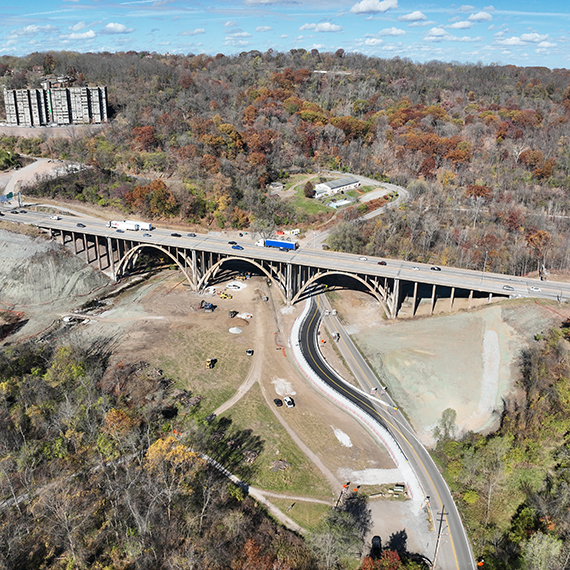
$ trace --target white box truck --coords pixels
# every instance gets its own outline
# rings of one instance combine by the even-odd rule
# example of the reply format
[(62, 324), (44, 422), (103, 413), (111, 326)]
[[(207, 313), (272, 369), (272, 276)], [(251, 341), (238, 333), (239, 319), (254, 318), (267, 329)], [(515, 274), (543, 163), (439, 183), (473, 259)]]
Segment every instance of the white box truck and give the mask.
[(124, 230), (137, 231), (141, 230), (144, 231), (149, 231), (154, 229), (151, 223), (147, 223), (143, 222), (123, 220), (124, 221), (110, 221), (107, 223), (107, 227)]

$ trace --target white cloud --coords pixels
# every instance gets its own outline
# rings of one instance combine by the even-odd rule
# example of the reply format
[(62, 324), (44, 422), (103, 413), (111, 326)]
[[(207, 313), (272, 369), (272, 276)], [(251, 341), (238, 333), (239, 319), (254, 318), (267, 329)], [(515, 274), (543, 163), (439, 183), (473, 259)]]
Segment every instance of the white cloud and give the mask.
[(248, 41), (231, 38), (226, 38), (224, 45), (228, 46), (239, 47), (247, 47), (251, 44)]
[(248, 37), (252, 37), (252, 34), (251, 34), (247, 32), (239, 31), (241, 32), (236, 32), (230, 33), (226, 35), (226, 40), (231, 39), (244, 38)]
[(435, 27), (428, 31), (428, 32), (424, 38), (425, 41), (432, 42), (440, 42), (444, 41), (459, 42), (473, 42), (480, 41), (481, 37), (477, 37), (473, 38), (466, 36), (462, 37), (458, 37), (451, 34), (442, 28), (440, 27)]
[(513, 37), (500, 40), (498, 40), (498, 44), (505, 46), (525, 46), (528, 44), (527, 43), (521, 40), (520, 37), (513, 36)]
[(493, 11), (495, 10), (494, 6), (490, 5), (490, 6), (482, 8), (484, 9), (482, 10), (488, 12)]
[(365, 45), (372, 46), (376, 46), (383, 43), (383, 40), (378, 38), (369, 38), (364, 41)]
[(122, 34), (131, 33), (135, 30), (132, 28), (127, 28), (123, 24), (115, 23), (109, 23), (101, 30), (100, 34)]
[(454, 29), (470, 29), (474, 24), (473, 22), (465, 21), (457, 21), (450, 25), (446, 26), (447, 28)]
[(270, 26), (258, 26), (255, 31), (258, 32), (264, 32), (271, 31), (274, 29)]
[(35, 36), (40, 33), (53, 33), (58, 31), (57, 27), (50, 25), (41, 26), (39, 25), (31, 25), (15, 30), (14, 30), (9, 33), (9, 37), (16, 37)]
[(556, 43), (545, 41), (543, 41), (539, 43), (538, 47), (541, 48), (552, 48), (557, 47), (557, 45)]
[(411, 13), (397, 17), (398, 21), (410, 22), (414, 22), (426, 20), (428, 18), (420, 11), (415, 11)]
[(83, 40), (92, 39), (96, 37), (96, 35), (94, 31), (93, 30), (89, 30), (89, 31), (81, 33), (73, 33), (68, 36), (67, 39), (72, 40)]
[(287, 34), (283, 34), (279, 37), (282, 39), (287, 39), (288, 37), (288, 35)]
[(459, 11), (467, 12), (471, 11), (475, 9), (474, 6), (468, 5), (463, 5), (458, 8)]
[(339, 32), (344, 30), (341, 26), (327, 22), (316, 24), (313, 23), (309, 24), (305, 24), (298, 29), (301, 31), (310, 30), (318, 32)]
[(548, 39), (548, 34), (545, 35), (541, 35), (536, 32), (531, 32), (533, 33), (521, 34), (520, 39), (525, 42), (536, 43), (538, 43), (544, 41)]
[(81, 21), (72, 26), (69, 26), (68, 29), (73, 32), (78, 32), (87, 27), (87, 25), (85, 21)]
[(412, 28), (413, 27), (424, 27), (436, 25), (438, 23), (435, 21), (429, 21), (421, 22), (417, 21), (419, 22), (414, 22), (408, 25), (408, 27)]
[(351, 7), (350, 12), (353, 13), (358, 14), (381, 13), (385, 12), (390, 9), (398, 9), (398, 0), (362, 0)]
[(492, 15), (487, 12), (482, 11), (474, 14), (471, 14), (468, 18), (469, 21), (477, 22), (488, 21), (492, 20)]
[(399, 29), (395, 27), (392, 27), (381, 30), (376, 34), (366, 34), (365, 37), (372, 38), (377, 38), (385, 36), (399, 36), (407, 34), (404, 30)]
[(235, 27), (237, 26), (237, 22), (235, 21), (227, 21), (224, 23), (224, 27)]
[(178, 33), (179, 36), (194, 36), (198, 35), (203, 34), (205, 33), (205, 29), (201, 28), (200, 28), (193, 30), (183, 31)]

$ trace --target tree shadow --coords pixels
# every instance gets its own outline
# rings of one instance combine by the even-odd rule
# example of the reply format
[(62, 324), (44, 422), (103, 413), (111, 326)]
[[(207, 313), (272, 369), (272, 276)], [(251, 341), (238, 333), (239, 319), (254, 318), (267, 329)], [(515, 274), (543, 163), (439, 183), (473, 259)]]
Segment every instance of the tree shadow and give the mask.
[(425, 555), (408, 551), (407, 544), (408, 535), (406, 529), (401, 530), (391, 534), (386, 544), (382, 548), (382, 542), (379, 536), (372, 537), (371, 546), (368, 556), (374, 560), (379, 560), (383, 551), (392, 551), (397, 553), (402, 562), (412, 561), (418, 564), (419, 568), (426, 569), (431, 568), (431, 561)]

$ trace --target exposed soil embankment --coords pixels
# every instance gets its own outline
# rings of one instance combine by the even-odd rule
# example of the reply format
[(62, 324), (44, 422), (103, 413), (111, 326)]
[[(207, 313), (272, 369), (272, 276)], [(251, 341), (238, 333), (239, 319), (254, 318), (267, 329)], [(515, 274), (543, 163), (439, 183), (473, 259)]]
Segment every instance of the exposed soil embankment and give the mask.
[(75, 297), (88, 294), (95, 289), (109, 283), (109, 279), (103, 274), (86, 265), (80, 258), (70, 254), (53, 241), (0, 230), (0, 264), (2, 268), (0, 275), (1, 302), (19, 306), (34, 305), (61, 300), (68, 304)]

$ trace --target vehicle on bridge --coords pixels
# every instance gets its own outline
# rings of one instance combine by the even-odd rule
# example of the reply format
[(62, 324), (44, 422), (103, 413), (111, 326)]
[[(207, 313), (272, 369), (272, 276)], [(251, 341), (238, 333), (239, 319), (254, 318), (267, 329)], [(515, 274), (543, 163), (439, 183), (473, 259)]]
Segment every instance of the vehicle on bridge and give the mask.
[(295, 250), (298, 248), (298, 244), (295, 242), (291, 242), (286, 240), (268, 239), (259, 239), (255, 245), (259, 247), (272, 247), (281, 249), (291, 250)]
[(123, 220), (124, 221), (110, 221), (107, 223), (107, 227), (112, 228), (125, 230), (136, 231), (142, 230), (143, 231), (150, 231), (154, 229), (151, 223), (147, 223), (143, 222)]

